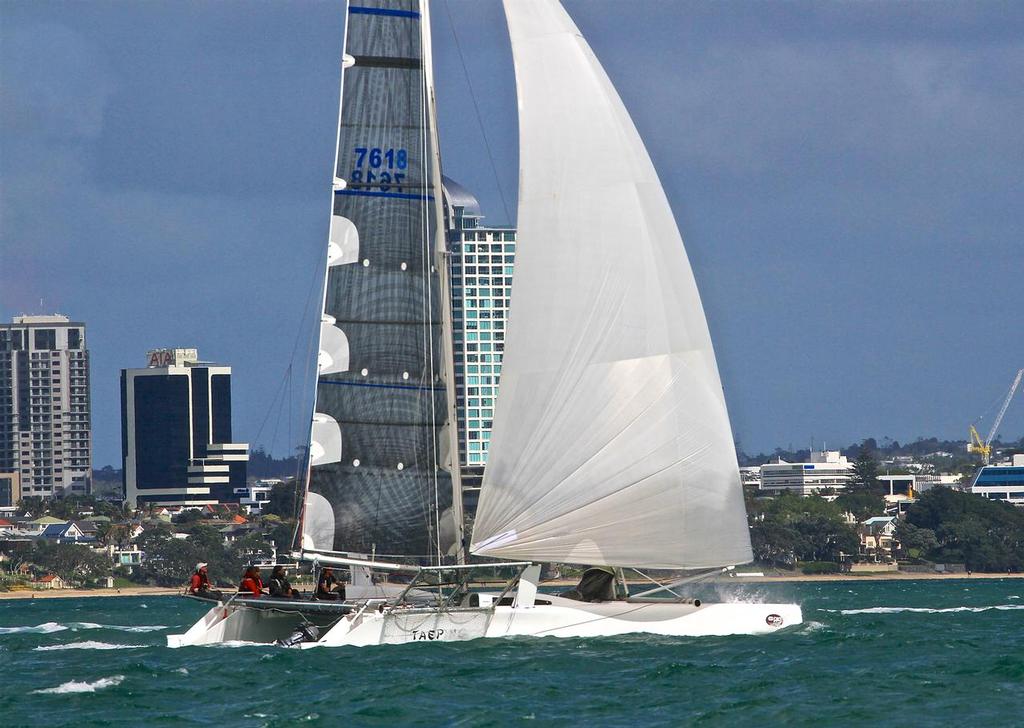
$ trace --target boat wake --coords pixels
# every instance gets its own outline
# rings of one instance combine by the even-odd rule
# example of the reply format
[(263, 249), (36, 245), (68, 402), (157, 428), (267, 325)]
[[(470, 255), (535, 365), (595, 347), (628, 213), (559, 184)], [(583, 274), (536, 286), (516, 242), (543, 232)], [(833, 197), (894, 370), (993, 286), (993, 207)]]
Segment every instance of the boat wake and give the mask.
[(91, 682), (70, 681), (62, 684), (56, 687), (31, 691), (35, 694), (57, 694), (80, 693), (91, 693), (104, 688), (116, 686), (122, 683), (125, 678), (123, 675), (114, 675), (114, 676), (102, 678)]
[(944, 608), (904, 607), (887, 607), (883, 606), (857, 609), (846, 609), (842, 610), (824, 609), (822, 611), (837, 613), (844, 615), (875, 614), (890, 614), (907, 612), (912, 613), (925, 613), (930, 614), (970, 612), (975, 613), (990, 611), (1001, 611), (1020, 610), (1024, 609), (1024, 605), (1007, 604), (975, 607), (963, 606)]
[(130, 644), (115, 644), (89, 640), (90, 641), (75, 642), (60, 644), (34, 647), (34, 651), (51, 651), (81, 649), (108, 650), (135, 649), (147, 646), (146, 645)]

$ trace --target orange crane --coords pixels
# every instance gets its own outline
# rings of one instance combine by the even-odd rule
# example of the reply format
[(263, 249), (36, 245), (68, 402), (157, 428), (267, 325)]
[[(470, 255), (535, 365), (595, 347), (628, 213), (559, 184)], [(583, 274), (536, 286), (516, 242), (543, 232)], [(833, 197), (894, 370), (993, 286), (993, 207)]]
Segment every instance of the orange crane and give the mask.
[(1024, 376), (1024, 369), (1018, 370), (1007, 394), (986, 438), (982, 440), (974, 425), (970, 425), (970, 441), (967, 446), (968, 452), (980, 454), (985, 465), (989, 464), (991, 453), (991, 443), (1004, 416), (1008, 407)]

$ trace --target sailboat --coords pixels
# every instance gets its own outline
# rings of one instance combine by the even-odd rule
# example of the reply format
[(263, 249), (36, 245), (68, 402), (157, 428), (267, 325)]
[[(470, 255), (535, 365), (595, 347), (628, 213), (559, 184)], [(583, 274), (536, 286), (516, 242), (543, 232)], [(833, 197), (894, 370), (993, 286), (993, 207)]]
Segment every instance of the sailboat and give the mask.
[[(596, 57), (558, 0), (504, 0), (518, 93), (520, 162), (519, 229), (512, 297), (491, 444), (471, 537), (463, 534), (445, 235), (447, 223), (435, 116), (428, 0), (354, 0), (348, 6), (332, 211), (309, 467), (297, 558), (351, 572), (342, 602), (300, 602), (236, 597), (213, 606), (188, 632), (167, 638), (171, 647), (237, 640), (319, 647), (517, 636), (593, 637), (634, 633), (687, 636), (769, 633), (803, 621), (798, 604), (704, 603), (683, 594), (683, 582), (753, 560), (727, 409), (706, 320), (684, 247), (658, 176), (630, 116)], [(570, 594), (539, 591), (542, 563), (593, 566)], [(670, 569), (686, 577), (631, 595), (623, 576), (655, 569)]]

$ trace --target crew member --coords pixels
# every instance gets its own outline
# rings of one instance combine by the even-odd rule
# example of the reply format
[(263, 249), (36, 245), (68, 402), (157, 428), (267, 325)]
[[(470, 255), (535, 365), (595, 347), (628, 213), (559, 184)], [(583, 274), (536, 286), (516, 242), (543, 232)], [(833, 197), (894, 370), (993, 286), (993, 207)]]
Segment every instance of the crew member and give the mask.
[(241, 596), (257, 598), (263, 594), (263, 584), (260, 575), (260, 569), (255, 566), (248, 566), (239, 585), (239, 590)]
[(198, 597), (221, 600), (222, 598), (222, 592), (211, 588), (212, 586), (208, 576), (208, 567), (207, 563), (201, 562), (196, 564), (196, 569), (190, 580), (189, 593)]
[(322, 600), (336, 600), (345, 598), (345, 589), (344, 584), (339, 583), (333, 574), (333, 569), (330, 567), (325, 567), (321, 572), (315, 593), (316, 598)]
[(285, 569), (282, 565), (276, 565), (273, 569), (271, 576), (268, 583), (269, 589), (269, 596), (277, 598), (300, 598), (300, 593), (295, 589), (291, 587), (290, 583), (287, 579), (287, 573)]

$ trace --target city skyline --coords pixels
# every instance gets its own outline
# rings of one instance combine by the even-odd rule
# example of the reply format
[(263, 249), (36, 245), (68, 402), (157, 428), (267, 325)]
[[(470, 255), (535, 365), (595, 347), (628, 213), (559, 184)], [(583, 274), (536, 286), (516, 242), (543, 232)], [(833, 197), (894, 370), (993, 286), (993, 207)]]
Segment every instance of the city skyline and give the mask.
[[(643, 135), (675, 211), (708, 315), (736, 437), (747, 451), (768, 451), (784, 443), (847, 442), (866, 436), (965, 438), (969, 423), (998, 405), (1024, 356), (1019, 314), (1024, 307), (1020, 152), (1024, 149), (1024, 92), (1015, 81), (1024, 69), (1024, 12), (1010, 4), (933, 6), (697, 4), (566, 3), (607, 68)], [(312, 389), (309, 351), (326, 241), (343, 12), (335, 4), (283, 5), (63, 5), (58, 21), (48, 2), (7, 4), (0, 47), (8, 96), (0, 141), (0, 317), (59, 311), (90, 327), (95, 466), (120, 463), (118, 371), (140, 365), (147, 349), (191, 345), (235, 370), (237, 440), (271, 446), (279, 456), (301, 441)], [(433, 14), (443, 170), (479, 197), (490, 225), (515, 224), (515, 101), (510, 57), (497, 3), (451, 2)], [(292, 363), (291, 443), (255, 440)], [(1000, 432), (1012, 439), (1024, 433), (1024, 404), (1012, 403)], [(458, 23), (458, 49), (453, 41), (448, 10)], [(475, 93), (468, 92), (460, 49)]]

